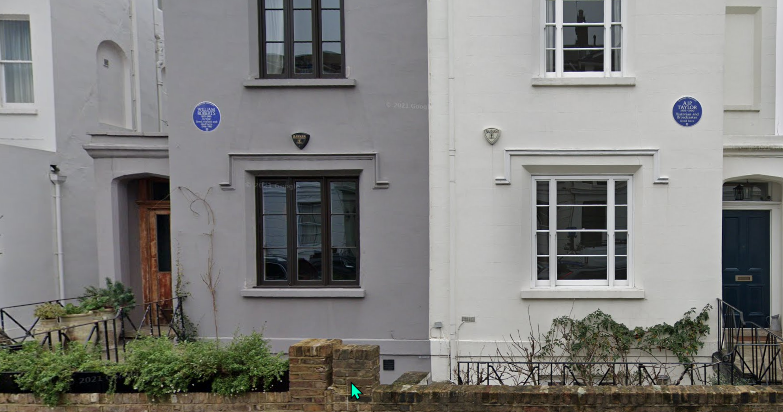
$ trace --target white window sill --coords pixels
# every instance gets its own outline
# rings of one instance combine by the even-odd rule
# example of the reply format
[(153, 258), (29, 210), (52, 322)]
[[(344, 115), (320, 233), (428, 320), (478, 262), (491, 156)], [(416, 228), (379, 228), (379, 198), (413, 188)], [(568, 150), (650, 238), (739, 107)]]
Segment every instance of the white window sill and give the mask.
[(636, 77), (586, 77), (578, 78), (572, 77), (562, 78), (534, 77), (532, 80), (532, 86), (537, 87), (598, 87), (605, 86), (628, 87), (632, 87), (636, 85)]
[(729, 112), (759, 112), (761, 108), (757, 105), (724, 105), (724, 111)]
[(34, 108), (4, 108), (0, 107), (0, 115), (38, 115), (38, 110)]
[(527, 289), (521, 291), (521, 298), (524, 299), (621, 299), (644, 299), (645, 293), (643, 289), (619, 288), (594, 288), (590, 289), (586, 288), (568, 288), (559, 287), (555, 288)]
[(244, 81), (243, 85), (247, 88), (270, 88), (293, 87), (356, 87), (356, 79), (327, 78), (325, 79), (249, 79)]
[(365, 298), (365, 290), (362, 288), (254, 288), (252, 289), (241, 289), (241, 296), (248, 298)]

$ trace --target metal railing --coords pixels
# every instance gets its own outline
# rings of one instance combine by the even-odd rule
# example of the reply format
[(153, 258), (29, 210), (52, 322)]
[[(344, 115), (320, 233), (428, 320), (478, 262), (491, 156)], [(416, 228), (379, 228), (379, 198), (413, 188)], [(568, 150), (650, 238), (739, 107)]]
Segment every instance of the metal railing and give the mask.
[(779, 366), (781, 359), (781, 345), (783, 339), (772, 331), (753, 322), (744, 320), (744, 314), (738, 309), (718, 298), (718, 340), (719, 356), (724, 363), (731, 365), (732, 375), (736, 374), (742, 379), (757, 384), (779, 384), (781, 380)]
[(31, 340), (37, 341), (43, 346), (55, 347), (65, 345), (73, 341), (74, 331), (81, 329), (86, 338), (82, 343), (86, 346), (91, 345), (100, 349), (101, 357), (108, 360), (121, 361), (120, 351), (124, 353), (129, 339), (134, 339), (144, 335), (174, 338), (181, 340), (185, 338), (186, 324), (183, 305), (185, 296), (178, 296), (173, 298), (142, 304), (143, 315), (138, 321), (138, 327), (131, 317), (131, 307), (119, 308), (111, 315), (74, 324), (60, 325), (37, 333), (36, 327), (41, 320), (36, 317), (28, 327), (18, 320), (27, 312), (27, 316), (39, 305), (46, 303), (54, 303), (63, 306), (65, 302), (77, 300), (78, 298), (31, 303), (0, 308), (0, 330), (6, 330), (6, 325), (12, 325), (21, 332), (19, 337), (9, 336), (10, 344), (4, 346), (18, 347)]
[(636, 362), (494, 362), (458, 361), (457, 366), (457, 384), (462, 385), (496, 385), (519, 386), (544, 385), (551, 386), (599, 386), (606, 385), (619, 386), (676, 385), (701, 385), (726, 383), (726, 376), (719, 373), (719, 362), (682, 364), (678, 363)]

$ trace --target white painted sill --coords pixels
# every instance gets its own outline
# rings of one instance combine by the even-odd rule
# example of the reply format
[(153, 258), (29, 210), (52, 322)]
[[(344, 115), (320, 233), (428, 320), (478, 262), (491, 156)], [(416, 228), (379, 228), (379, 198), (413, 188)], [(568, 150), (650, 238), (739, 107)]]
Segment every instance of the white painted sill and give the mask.
[(545, 289), (527, 289), (521, 291), (521, 299), (567, 299), (571, 300), (576, 299), (645, 299), (645, 293), (643, 289), (633, 289), (629, 288), (623, 289), (596, 288), (592, 289), (580, 288), (549, 288)]
[(636, 85), (636, 77), (595, 77), (573, 78), (574, 77), (562, 78), (534, 77), (532, 80), (532, 86), (537, 87), (632, 87)]
[(760, 112), (760, 107), (757, 105), (724, 105), (724, 112)]
[(38, 110), (34, 108), (4, 108), (0, 107), (0, 115), (38, 115)]
[(241, 289), (241, 295), (246, 298), (364, 298), (366, 293), (364, 288), (253, 288), (251, 289)]
[(275, 88), (298, 87), (315, 88), (328, 87), (332, 88), (339, 87), (356, 87), (356, 79), (326, 79), (249, 79), (244, 81), (243, 85), (247, 88)]

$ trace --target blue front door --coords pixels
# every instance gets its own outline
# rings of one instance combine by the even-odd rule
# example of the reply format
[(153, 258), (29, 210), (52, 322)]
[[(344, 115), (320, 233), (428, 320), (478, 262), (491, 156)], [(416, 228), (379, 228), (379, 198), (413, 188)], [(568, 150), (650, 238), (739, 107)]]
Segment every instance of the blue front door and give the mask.
[(722, 280), (723, 288), (723, 300), (743, 312), (745, 321), (750, 321), (768, 328), (768, 318), (770, 314), (770, 211), (745, 211), (723, 210)]

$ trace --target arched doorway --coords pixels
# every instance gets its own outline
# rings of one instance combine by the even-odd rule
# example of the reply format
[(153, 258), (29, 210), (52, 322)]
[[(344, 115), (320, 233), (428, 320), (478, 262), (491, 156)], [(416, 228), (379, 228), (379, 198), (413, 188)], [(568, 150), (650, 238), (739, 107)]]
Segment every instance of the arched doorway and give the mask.
[(723, 300), (743, 312), (744, 319), (764, 327), (768, 327), (771, 307), (780, 305), (771, 305), (773, 285), (778, 283), (780, 269), (771, 251), (779, 249), (780, 237), (780, 184), (758, 179), (732, 179), (723, 184), (722, 289)]

